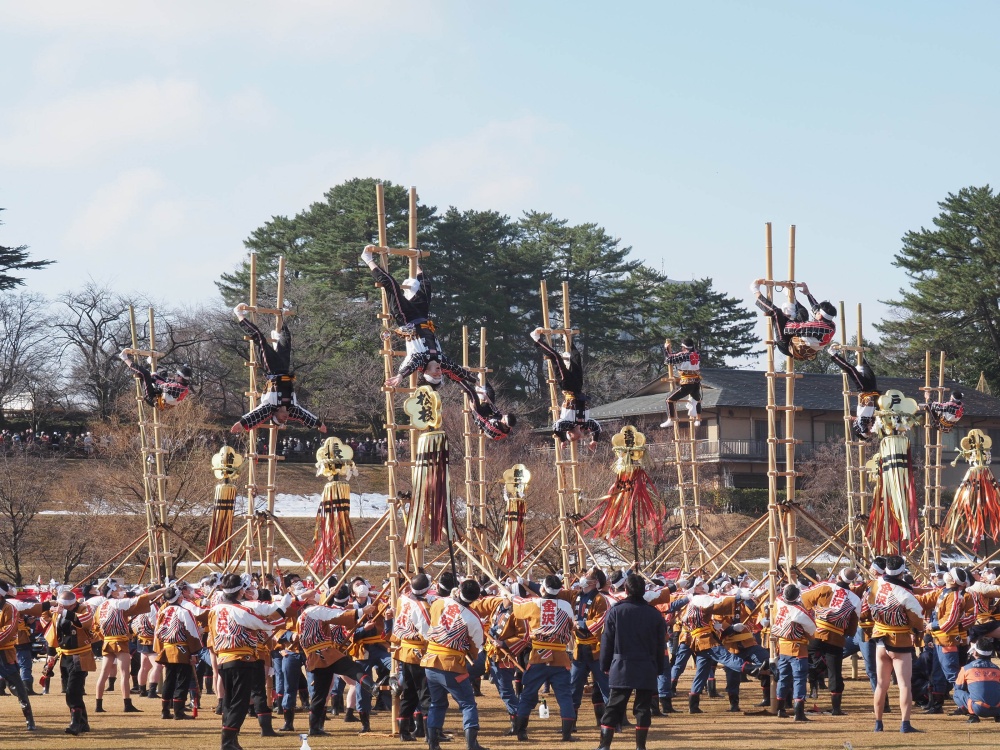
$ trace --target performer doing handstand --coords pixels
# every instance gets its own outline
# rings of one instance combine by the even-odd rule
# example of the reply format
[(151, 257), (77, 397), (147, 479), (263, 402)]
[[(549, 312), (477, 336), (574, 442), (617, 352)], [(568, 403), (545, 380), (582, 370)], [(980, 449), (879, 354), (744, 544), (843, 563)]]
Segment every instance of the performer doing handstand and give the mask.
[[(231, 428), (231, 433), (238, 434), (253, 428), (269, 419), (280, 425), (290, 420), (302, 423), (323, 433), (327, 433), (327, 428), (318, 417), (299, 405), (294, 390), (294, 377), (291, 372), (291, 334), (283, 319), (281, 329), (277, 332), (274, 346), (269, 345), (260, 329), (246, 317), (249, 306), (243, 302), (233, 308), (240, 325), (255, 344), (259, 360), (267, 378), (267, 384), (259, 406), (242, 417)], [(292, 312), (285, 310), (283, 318)]]
[(151, 373), (150, 369), (133, 361), (131, 349), (124, 349), (118, 356), (141, 382), (144, 394), (143, 400), (151, 406), (163, 409), (177, 405), (189, 395), (190, 391), (189, 385), (193, 375), (191, 368), (186, 364), (179, 367), (173, 375), (165, 375), (163, 370)]
[(852, 421), (852, 430), (859, 439), (868, 439), (873, 435), (877, 402), (880, 395), (875, 374), (866, 360), (859, 366), (852, 365), (840, 353), (840, 344), (833, 342), (828, 350), (832, 360), (846, 373), (853, 387), (858, 393), (858, 401), (856, 409), (856, 416)]
[(589, 432), (591, 437), (588, 447), (595, 448), (601, 432), (601, 425), (589, 416), (588, 397), (583, 392), (583, 370), (581, 354), (573, 341), (571, 345), (572, 353), (559, 353), (546, 343), (542, 337), (546, 329), (538, 327), (530, 334), (535, 344), (553, 364), (557, 380), (564, 397), (559, 420), (554, 423), (552, 429), (554, 435), (564, 442), (581, 440), (585, 432)]
[(702, 393), (700, 369), (700, 356), (695, 347), (695, 341), (691, 338), (685, 338), (682, 342), (682, 350), (676, 354), (672, 352), (669, 341), (664, 342), (665, 364), (670, 365), (676, 365), (680, 373), (679, 387), (667, 396), (666, 400), (668, 412), (668, 419), (659, 426), (665, 428), (673, 425), (676, 414), (676, 402), (688, 397), (693, 398), (696, 405), (696, 417), (694, 421), (694, 427), (700, 426)]
[(836, 309), (829, 301), (817, 302), (810, 292), (806, 283), (802, 282), (795, 285), (807, 296), (814, 317), (809, 320), (809, 311), (799, 302), (789, 303), (783, 308), (778, 307), (760, 292), (759, 288), (765, 279), (756, 279), (750, 287), (756, 296), (756, 306), (774, 320), (776, 339), (775, 345), (784, 355), (800, 360), (811, 360), (815, 358), (819, 350), (831, 342), (836, 331), (835, 319)]

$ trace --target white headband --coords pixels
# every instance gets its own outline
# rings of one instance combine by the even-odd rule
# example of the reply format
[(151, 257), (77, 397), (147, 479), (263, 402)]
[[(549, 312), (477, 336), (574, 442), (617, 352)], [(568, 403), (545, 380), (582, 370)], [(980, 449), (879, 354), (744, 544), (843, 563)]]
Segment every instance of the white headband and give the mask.
[(414, 588), (411, 584), (411, 592), (417, 595), (421, 595), (427, 592), (431, 588), (429, 583), (427, 587), (421, 588)]
[(463, 603), (468, 604), (470, 604), (475, 600), (471, 599), (466, 599), (463, 594), (459, 591), (459, 600)]
[(10, 596), (16, 593), (16, 587), (12, 586), (9, 588), (4, 588), (0, 585), (0, 593), (4, 596)]
[(180, 596), (180, 591), (176, 589), (174, 596), (170, 598), (165, 598), (166, 603), (172, 603), (176, 601), (177, 601)]
[(887, 568), (885, 571), (888, 575), (897, 576), (902, 574), (906, 571), (905, 560), (903, 564), (900, 568), (892, 569), (894, 568)]
[(556, 595), (560, 593), (562, 587), (556, 588), (551, 588), (543, 583), (542, 590), (546, 593), (552, 595)]
[(974, 649), (978, 655), (979, 654), (983, 656), (991, 656), (993, 653), (993, 649), (981, 649), (978, 642), (974, 645)]
[(833, 321), (835, 316), (827, 313), (821, 309), (818, 311), (821, 317), (822, 317), (827, 320), (832, 322)]
[(241, 591), (244, 587), (242, 581), (240, 584), (234, 587), (228, 588), (222, 588), (223, 593), (228, 594), (233, 594)]

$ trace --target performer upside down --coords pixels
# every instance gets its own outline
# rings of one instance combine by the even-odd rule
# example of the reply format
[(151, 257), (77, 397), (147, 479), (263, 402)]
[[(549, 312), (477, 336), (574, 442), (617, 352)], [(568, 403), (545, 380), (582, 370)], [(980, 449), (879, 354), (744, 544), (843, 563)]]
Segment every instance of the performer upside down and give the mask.
[(563, 393), (563, 401), (559, 419), (552, 425), (552, 433), (564, 443), (581, 440), (587, 432), (590, 436), (589, 448), (595, 448), (601, 433), (601, 425), (589, 415), (589, 398), (583, 391), (583, 371), (582, 358), (575, 342), (571, 344), (571, 353), (559, 353), (543, 340), (544, 328), (539, 327), (533, 330), (530, 335), (535, 344), (552, 363), (558, 384)]
[(765, 315), (773, 320), (777, 339), (775, 345), (784, 355), (800, 360), (812, 360), (821, 349), (831, 342), (836, 331), (835, 317), (836, 309), (829, 301), (817, 302), (810, 292), (806, 283), (802, 282), (795, 284), (806, 296), (810, 304), (813, 318), (809, 319), (809, 311), (797, 300), (780, 308), (761, 294), (759, 287), (764, 283), (765, 279), (756, 279), (750, 287), (756, 297), (756, 305)]
[(194, 373), (187, 364), (182, 365), (171, 375), (166, 375), (163, 369), (153, 373), (146, 367), (132, 360), (132, 350), (124, 349), (118, 356), (141, 382), (144, 395), (143, 400), (152, 407), (165, 408), (175, 406), (185, 399), (190, 393), (190, 383)]
[[(284, 321), (273, 346), (269, 345), (260, 329), (245, 316), (250, 307), (243, 302), (233, 308), (240, 325), (254, 343), (258, 354), (259, 362), (263, 368), (267, 379), (267, 384), (258, 407), (244, 415), (231, 429), (231, 433), (238, 434), (250, 430), (269, 419), (280, 426), (290, 420), (299, 422), (322, 433), (327, 433), (327, 427), (318, 417), (299, 405), (294, 390), (294, 377), (291, 366), (291, 333)], [(283, 317), (290, 315), (292, 311), (284, 311)]]
[(867, 439), (872, 436), (875, 423), (875, 413), (880, 392), (878, 388), (876, 376), (867, 361), (858, 366), (852, 365), (840, 352), (840, 345), (835, 342), (830, 345), (829, 353), (831, 358), (848, 377), (849, 382), (858, 393), (858, 400), (855, 417), (852, 421), (852, 430), (856, 436), (862, 439)]

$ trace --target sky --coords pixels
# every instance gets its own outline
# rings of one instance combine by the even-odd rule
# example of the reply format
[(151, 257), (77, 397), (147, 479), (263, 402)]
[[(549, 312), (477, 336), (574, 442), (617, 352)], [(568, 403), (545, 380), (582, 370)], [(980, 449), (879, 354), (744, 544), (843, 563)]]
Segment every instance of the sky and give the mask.
[(334, 0), (171, 0), (50, 0), (0, 3), (0, 86), (4, 93), (0, 127), (0, 245), (29, 245), (33, 258), (58, 262), (27, 277), (27, 290), (53, 297), (92, 280), (122, 292), (143, 294), (172, 307), (218, 303), (214, 282), (245, 257), (244, 238), (275, 215), (295, 215), (345, 179), (375, 177), (417, 187), (424, 204), (498, 210), (514, 217), (533, 209), (576, 223), (598, 223), (646, 262), (675, 279), (712, 277), (717, 288), (750, 302), (749, 281), (764, 274), (764, 224), (774, 222), (775, 277), (787, 278), (788, 226), (797, 225), (796, 278), (807, 281), (817, 297), (846, 302), (852, 331), (856, 303), (863, 303), (867, 334), (907, 278), (891, 264), (905, 232), (930, 225), (947, 193), (992, 182), (1000, 159), (993, 132), (997, 117), (995, 31), (1000, 25), (1000, 4), (989, 2), (616, 2), (558, 0), (505, 2)]

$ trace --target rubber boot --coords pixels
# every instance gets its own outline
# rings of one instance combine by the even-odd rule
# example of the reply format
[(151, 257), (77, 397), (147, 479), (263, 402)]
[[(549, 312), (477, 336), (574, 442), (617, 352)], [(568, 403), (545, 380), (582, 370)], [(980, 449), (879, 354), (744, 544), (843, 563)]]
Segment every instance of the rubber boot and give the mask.
[(740, 698), (739, 693), (729, 693), (728, 695), (730, 706), (727, 712), (731, 712), (735, 713), (740, 711)]
[(26, 731), (36, 731), (36, 726), (33, 717), (32, 709), (29, 703), (26, 702), (21, 704), (22, 712), (26, 722)]
[(182, 699), (173, 699), (173, 720), (192, 720), (194, 717), (187, 714), (185, 710), (185, 701)]
[(812, 699), (818, 699), (819, 693), (818, 682), (815, 680), (809, 680), (809, 690), (808, 697)]
[(593, 706), (594, 711), (596, 720), (596, 725), (600, 728), (604, 710), (606, 704), (600, 703), (594, 703)]
[(672, 696), (667, 696), (665, 697), (660, 697), (660, 705), (662, 713), (665, 715), (673, 713), (680, 713), (672, 705)]
[(795, 699), (794, 716), (794, 721), (799, 722), (805, 722), (810, 721), (805, 714), (805, 699)]
[(636, 727), (636, 750), (646, 750), (646, 744), (649, 728), (640, 728)]
[(888, 694), (887, 694), (884, 701), (883, 709), (883, 713), (891, 713), (891, 706)]
[(704, 712), (699, 708), (700, 699), (700, 694), (689, 694), (689, 714), (699, 714)]
[(81, 733), (87, 733), (91, 731), (86, 706), (81, 707)]
[(65, 730), (66, 734), (77, 736), (82, 732), (82, 713), (80, 709), (76, 708), (77, 709), (71, 709), (71, 723)]
[(370, 721), (370, 714), (366, 712), (360, 712), (359, 715), (360, 721), (362, 726), (358, 733), (362, 734), (371, 732)]
[(412, 723), (412, 717), (397, 718), (397, 726), (401, 741), (406, 742), (415, 741), (415, 738), (410, 731), (410, 727)]
[(972, 724), (980, 723), (980, 718), (974, 714), (970, 714), (967, 719), (965, 723)]
[(138, 693), (139, 697), (148, 697), (148, 691), (147, 687), (144, 685), (142, 686), (141, 686)]
[(309, 720), (309, 729), (308, 736), (325, 736), (329, 733), (325, 732), (322, 725), (322, 718), (316, 716), (310, 713)]
[(103, 706), (103, 698), (97, 698), (96, 700), (95, 713), (102, 713), (106, 712)]
[(574, 723), (573, 719), (566, 719), (562, 719), (561, 734), (561, 740), (564, 742), (571, 742), (576, 740), (572, 735), (573, 728)]
[(5, 679), (0, 679), (0, 696), (6, 696), (9, 694), (7, 690), (7, 683)]
[(258, 714), (257, 718), (261, 731), (259, 736), (268, 737), (280, 736), (273, 730), (273, 714), (269, 713), (265, 714)]
[(663, 717), (663, 713), (658, 702), (654, 700), (653, 702), (652, 700), (650, 705), (651, 711), (651, 715), (654, 717)]
[(478, 743), (478, 739), (479, 727), (471, 727), (465, 730), (466, 750), (489, 750)]
[(516, 717), (515, 731), (517, 740), (523, 742), (529, 741), (527, 730), (529, 719), (528, 717), (521, 717)]
[(151, 682), (148, 689), (148, 698), (155, 699), (159, 697), (157, 691), (157, 683)]
[(345, 712), (344, 719), (344, 723), (353, 723), (358, 721), (358, 719), (355, 715), (355, 710), (352, 706), (352, 708), (347, 708)]
[(222, 728), (222, 733), (221, 750), (242, 750), (242, 749), (237, 740), (238, 734), (238, 730)]
[(902, 721), (900, 728), (900, 733), (916, 733), (920, 731), (911, 725), (910, 721)]
[(509, 731), (504, 736), (516, 736), (516, 714), (509, 714), (510, 723), (510, 727)]
[(108, 680), (107, 692), (112, 693), (115, 691), (116, 677), (111, 676)]
[(131, 698), (125, 698), (124, 701), (124, 713), (140, 713), (141, 710), (135, 707), (132, 702)]
[(782, 718), (788, 718), (788, 714), (785, 709), (785, 700), (779, 697), (777, 700), (777, 717)]
[(923, 709), (923, 713), (928, 714), (943, 714), (943, 702), (944, 694), (935, 692), (931, 694), (931, 699), (928, 704), (927, 708)]
[(172, 719), (171, 706), (170, 701), (166, 699), (161, 699), (161, 719), (165, 720)]
[(423, 714), (420, 712), (415, 712), (413, 717), (414, 727), (413, 736), (418, 739), (426, 737), (425, 719)]
[(762, 685), (762, 701), (756, 705), (759, 707), (770, 707), (770, 684)]
[(426, 727), (426, 735), (428, 747), (428, 750), (441, 750), (440, 739), (442, 733), (440, 729), (430, 727)]
[(284, 725), (277, 731), (283, 731), (294, 732), (294, 717), (295, 713), (294, 709), (285, 709), (283, 712)]
[(707, 679), (707, 690), (709, 698), (717, 698), (718, 694), (716, 680), (713, 676)]
[(831, 694), (832, 715), (837, 716), (842, 716), (847, 715), (842, 709), (842, 694)]
[(482, 697), (481, 686), (481, 677), (473, 679), (474, 696), (478, 697)]
[(884, 724), (882, 719), (876, 719), (873, 731), (877, 733), (884, 731)]
[[(606, 727), (602, 726), (600, 734), (600, 745), (596, 750), (610, 750), (615, 732), (613, 728)], [(638, 746), (638, 738), (637, 740), (637, 748)]]

